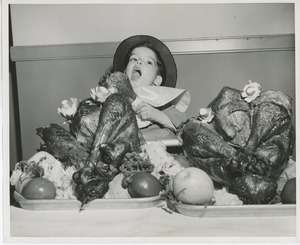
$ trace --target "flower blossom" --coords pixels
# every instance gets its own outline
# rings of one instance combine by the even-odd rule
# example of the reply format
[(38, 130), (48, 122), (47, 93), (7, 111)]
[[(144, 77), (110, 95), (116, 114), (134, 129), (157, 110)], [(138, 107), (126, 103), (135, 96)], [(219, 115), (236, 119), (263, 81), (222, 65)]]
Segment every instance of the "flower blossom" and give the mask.
[(243, 97), (245, 101), (249, 103), (259, 96), (261, 92), (261, 87), (259, 83), (255, 82), (251, 82), (251, 80), (249, 80), (249, 84), (247, 84), (244, 88), (242, 93), (242, 97)]
[(200, 108), (199, 111), (199, 117), (202, 122), (207, 123), (211, 122), (214, 116), (214, 113), (211, 108)]
[(77, 110), (78, 105), (79, 103), (77, 98), (71, 98), (67, 100), (63, 100), (61, 103), (61, 105), (58, 109), (58, 113), (67, 119), (69, 119), (74, 116)]
[(112, 94), (117, 92), (116, 88), (112, 87), (108, 89), (102, 86), (98, 86), (98, 87), (91, 89), (91, 97), (96, 101), (102, 102), (103, 103), (107, 98), (108, 97)]

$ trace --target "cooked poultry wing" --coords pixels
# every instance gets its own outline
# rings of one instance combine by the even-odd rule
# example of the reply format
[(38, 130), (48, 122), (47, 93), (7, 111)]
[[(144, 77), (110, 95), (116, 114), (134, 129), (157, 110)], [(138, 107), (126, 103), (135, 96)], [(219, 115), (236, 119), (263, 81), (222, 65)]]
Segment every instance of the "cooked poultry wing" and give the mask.
[(60, 160), (65, 167), (74, 165), (78, 169), (83, 167), (89, 155), (86, 148), (85, 148), (77, 141), (75, 137), (70, 134), (65, 128), (57, 124), (50, 124), (50, 126), (43, 128), (41, 127), (37, 129), (37, 135), (43, 139), (44, 142), (37, 151), (44, 151), (48, 152), (54, 156), (55, 158)]
[(108, 189), (108, 184), (119, 171), (120, 166), (126, 153), (131, 152), (141, 152), (140, 141), (143, 139), (139, 131), (136, 120), (136, 116), (132, 108), (131, 103), (135, 100), (136, 96), (130, 84), (128, 77), (124, 73), (117, 72), (109, 75), (107, 74), (100, 80), (99, 85), (105, 87), (112, 92), (104, 102), (100, 103), (90, 98), (85, 100), (80, 103), (76, 113), (69, 121), (70, 128), (69, 132), (61, 127), (58, 129), (64, 133), (56, 133), (58, 125), (38, 129), (38, 133), (42, 138), (47, 146), (42, 149), (56, 156), (60, 160), (74, 164), (78, 170), (72, 177), (77, 185), (76, 189), (77, 199), (85, 204), (94, 199), (103, 197)]
[(237, 193), (244, 203), (268, 203), (275, 196), (277, 187), (276, 180), (285, 168), (290, 156), (292, 155), (294, 147), (294, 128), (292, 124), (291, 113), (291, 99), (286, 95), (280, 92), (272, 91), (267, 91), (263, 93), (249, 104), (242, 98), (242, 92), (228, 87), (224, 87), (216, 98), (208, 105), (214, 112), (214, 117), (212, 123), (203, 122), (199, 119), (195, 118), (191, 118), (183, 124), (178, 132), (178, 137), (182, 140), (184, 151), (193, 165), (202, 169), (208, 173), (214, 181), (222, 185), (228, 186), (232, 192)]

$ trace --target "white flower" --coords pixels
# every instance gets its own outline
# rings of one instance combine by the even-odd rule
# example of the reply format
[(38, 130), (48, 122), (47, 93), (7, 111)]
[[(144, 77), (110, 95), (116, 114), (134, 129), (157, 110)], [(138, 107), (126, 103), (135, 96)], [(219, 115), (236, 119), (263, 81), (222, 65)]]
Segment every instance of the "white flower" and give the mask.
[(98, 87), (91, 89), (91, 96), (95, 101), (104, 102), (107, 98), (108, 97), (112, 94), (117, 92), (117, 89), (113, 87), (112, 87), (108, 89), (102, 86), (98, 86)]
[(246, 85), (243, 90), (242, 95), (242, 96), (245, 100), (245, 101), (249, 103), (259, 96), (261, 92), (261, 87), (259, 83), (255, 82), (251, 82), (251, 80), (249, 80), (249, 84)]
[(200, 108), (199, 111), (199, 117), (202, 122), (207, 123), (211, 122), (214, 116), (214, 113), (211, 108)]
[(98, 87), (91, 89), (91, 96), (95, 101), (104, 102), (109, 95), (109, 91), (104, 87), (100, 86), (101, 87)]
[(68, 119), (71, 117), (73, 117), (75, 114), (76, 113), (79, 102), (78, 102), (77, 98), (71, 98), (67, 100), (63, 100), (61, 103), (61, 107), (58, 108), (58, 113), (64, 117)]

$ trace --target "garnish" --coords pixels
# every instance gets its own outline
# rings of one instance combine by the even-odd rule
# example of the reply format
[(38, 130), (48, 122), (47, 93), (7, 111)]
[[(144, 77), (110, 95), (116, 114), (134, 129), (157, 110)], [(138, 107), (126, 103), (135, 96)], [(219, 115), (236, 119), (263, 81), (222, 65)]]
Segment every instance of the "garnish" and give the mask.
[(43, 167), (39, 166), (39, 164), (34, 162), (21, 161), (22, 162), (17, 163), (16, 168), (16, 170), (20, 170), (21, 172), (21, 173), (18, 180), (21, 185), (26, 179), (30, 178), (34, 178), (41, 177), (44, 175), (44, 171)]
[(146, 172), (151, 173), (154, 169), (154, 165), (150, 162), (149, 157), (145, 154), (141, 155), (141, 154), (134, 152), (130, 152), (132, 153), (127, 153), (124, 158), (124, 163), (121, 165), (120, 170), (123, 174), (122, 187), (126, 189), (130, 181), (131, 176), (135, 173), (138, 172)]
[(170, 182), (170, 176), (163, 171), (160, 171), (159, 174), (160, 174), (159, 179), (159, 181), (161, 185), (161, 189), (164, 191), (166, 191)]
[(255, 82), (251, 82), (251, 80), (249, 80), (249, 84), (246, 85), (243, 90), (242, 95), (242, 96), (247, 103), (249, 103), (255, 99), (259, 96), (260, 96), (261, 91), (261, 87), (259, 83)]
[(91, 89), (91, 96), (94, 100), (102, 103), (105, 102), (108, 97), (112, 94), (117, 92), (117, 89), (113, 87), (112, 87), (108, 89), (102, 86), (98, 86), (98, 87)]
[(211, 108), (200, 108), (199, 111), (199, 118), (202, 122), (206, 123), (210, 123), (212, 120), (214, 116), (214, 113)]
[(78, 99), (76, 98), (71, 98), (67, 100), (63, 100), (61, 103), (61, 105), (58, 109), (58, 113), (62, 116), (68, 120), (63, 124), (71, 122), (69, 120), (74, 116), (77, 110), (79, 103)]
[[(176, 212), (176, 208), (174, 204), (174, 203), (178, 202), (175, 197), (173, 191), (171, 191), (171, 190), (161, 194), (161, 199), (166, 202), (167, 206), (168, 209), (174, 212)], [(169, 212), (166, 210), (165, 210), (165, 211)]]

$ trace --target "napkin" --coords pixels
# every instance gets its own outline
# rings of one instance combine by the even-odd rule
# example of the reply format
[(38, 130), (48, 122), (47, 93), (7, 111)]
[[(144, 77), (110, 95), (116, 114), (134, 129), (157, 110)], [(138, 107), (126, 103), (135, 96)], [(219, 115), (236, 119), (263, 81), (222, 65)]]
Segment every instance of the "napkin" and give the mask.
[[(190, 97), (190, 93), (186, 90), (182, 89), (165, 87), (161, 86), (147, 86), (134, 89), (137, 96), (136, 100), (131, 104), (136, 107), (140, 103), (143, 101), (155, 107), (161, 107), (170, 103), (174, 105), (176, 109), (182, 112), (186, 111), (190, 103), (191, 98)], [(137, 120), (139, 128), (145, 128), (152, 123), (149, 121), (143, 121), (137, 117)]]

